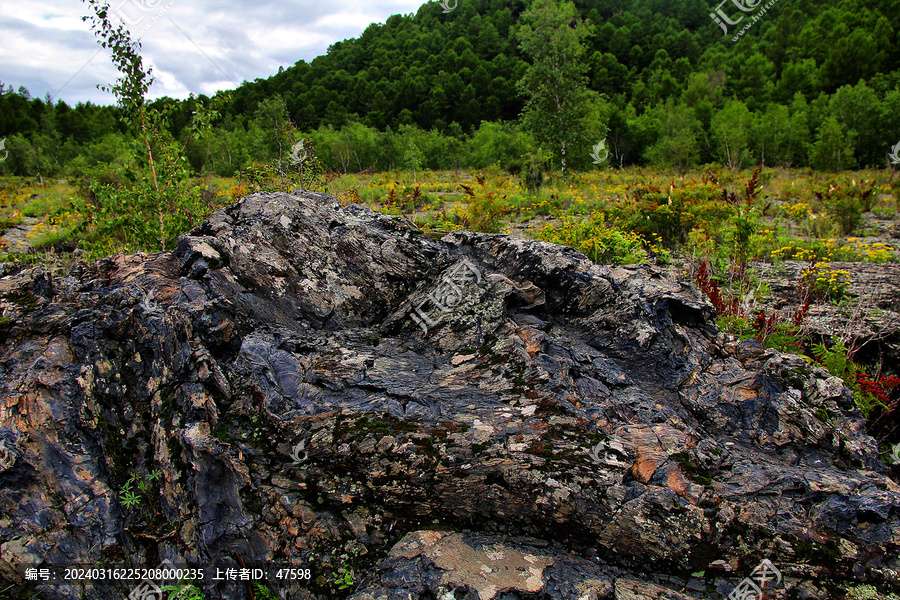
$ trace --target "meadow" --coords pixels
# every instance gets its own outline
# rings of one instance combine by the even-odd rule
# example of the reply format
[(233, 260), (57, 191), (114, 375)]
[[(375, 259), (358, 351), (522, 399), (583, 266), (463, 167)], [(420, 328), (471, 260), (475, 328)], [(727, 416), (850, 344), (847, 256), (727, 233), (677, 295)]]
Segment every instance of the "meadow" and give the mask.
[[(342, 204), (360, 203), (378, 211), (406, 217), (428, 235), (463, 229), (489, 233), (507, 233), (573, 246), (598, 263), (627, 264), (684, 262), (698, 265), (704, 261), (718, 271), (753, 262), (806, 261), (897, 262), (900, 258), (891, 236), (900, 234), (895, 223), (900, 203), (900, 187), (894, 172), (883, 169), (832, 174), (803, 169), (730, 170), (712, 166), (686, 174), (643, 167), (573, 173), (564, 178), (555, 173), (543, 174), (538, 184), (526, 185), (525, 178), (494, 168), (472, 171), (399, 171), (353, 174), (324, 173), (310, 188), (334, 194)], [(4, 262), (51, 260), (61, 248), (81, 247), (87, 260), (119, 252), (158, 251), (154, 244), (141, 244), (142, 235), (137, 226), (123, 221), (114, 207), (103, 206), (89, 185), (77, 181), (40, 184), (29, 179), (8, 177), (0, 180), (0, 229), (20, 224), (25, 216), (42, 219), (29, 233), (30, 250), (3, 254)], [(242, 174), (235, 178), (207, 177), (190, 181), (199, 201), (192, 222), (255, 191), (290, 190), (292, 181)], [(117, 221), (119, 226), (110, 228), (104, 221)], [(120, 185), (113, 181), (108, 188), (116, 190)]]

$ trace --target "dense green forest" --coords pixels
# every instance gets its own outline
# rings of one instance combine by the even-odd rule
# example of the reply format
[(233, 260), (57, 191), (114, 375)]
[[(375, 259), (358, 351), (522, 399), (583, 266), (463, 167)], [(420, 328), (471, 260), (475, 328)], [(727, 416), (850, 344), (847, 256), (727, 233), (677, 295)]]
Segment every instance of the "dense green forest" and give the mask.
[[(737, 42), (709, 17), (717, 7), (702, 0), (579, 0), (575, 5), (588, 26), (580, 62), (589, 89), (596, 93), (594, 124), (570, 155), (574, 169), (593, 169), (589, 147), (605, 138), (612, 166), (649, 165), (684, 169), (711, 162), (739, 168), (760, 163), (831, 170), (886, 166), (891, 147), (900, 140), (900, 0), (778, 1)], [(359, 38), (333, 44), (327, 54), (218, 95), (223, 102), (210, 134), (201, 139), (189, 137), (193, 111), (208, 98), (155, 100), (154, 107), (168, 110), (171, 134), (187, 143), (186, 153), (194, 172), (227, 176), (250, 164), (282, 158), (291, 137), (310, 136), (327, 168), (345, 172), (365, 169), (482, 167), (496, 163), (515, 172), (525, 156), (540, 150), (519, 120), (526, 101), (517, 85), (532, 62), (519, 43), (525, 1), (463, 0), (454, 11), (445, 14), (436, 3), (424, 4), (415, 15), (389, 17), (386, 23), (370, 25)], [(119, 161), (128, 134), (121, 124), (119, 108), (31, 98), (26, 89), (0, 84), (0, 138), (5, 138), (9, 158), (0, 164), (0, 173), (27, 176), (79, 175), (92, 165)]]

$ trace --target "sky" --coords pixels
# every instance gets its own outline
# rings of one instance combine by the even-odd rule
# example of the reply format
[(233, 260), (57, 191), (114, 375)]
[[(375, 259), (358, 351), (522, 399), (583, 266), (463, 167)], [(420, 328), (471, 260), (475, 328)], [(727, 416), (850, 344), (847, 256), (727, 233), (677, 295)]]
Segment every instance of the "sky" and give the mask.
[[(414, 13), (425, 0), (220, 0), (213, 2), (191, 0), (110, 0), (111, 14), (123, 21), (134, 36), (141, 39), (144, 64), (152, 67), (155, 80), (148, 96), (186, 98), (190, 93), (211, 95), (217, 91), (236, 88), (241, 82), (268, 77), (302, 60), (308, 61), (327, 52), (330, 44), (360, 35), (370, 23), (384, 23), (390, 15)], [(97, 89), (97, 84), (112, 84), (118, 76), (108, 50), (102, 49), (84, 16), (93, 12), (87, 3), (80, 0), (5, 0), (0, 6), (0, 80), (7, 86), (26, 87), (33, 97), (51, 97), (73, 105), (79, 102), (115, 104), (113, 95)]]

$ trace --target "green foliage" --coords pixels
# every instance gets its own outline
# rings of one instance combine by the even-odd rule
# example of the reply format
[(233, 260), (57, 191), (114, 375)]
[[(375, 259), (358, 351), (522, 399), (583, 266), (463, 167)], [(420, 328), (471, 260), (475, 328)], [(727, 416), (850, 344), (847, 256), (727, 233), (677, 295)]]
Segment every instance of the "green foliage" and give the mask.
[(424, 155), (419, 147), (414, 140), (407, 138), (406, 143), (406, 147), (403, 152), (403, 167), (412, 171), (413, 171), (415, 182), (417, 171), (421, 169), (424, 158)]
[(204, 600), (204, 596), (201, 590), (196, 585), (188, 583), (181, 583), (177, 585), (166, 585), (162, 586), (161, 591), (165, 592), (169, 592), (168, 600)]
[[(176, 237), (198, 223), (210, 208), (202, 201), (202, 189), (192, 183), (189, 163), (183, 154), (184, 146), (175, 140), (168, 128), (169, 118), (175, 106), (164, 103), (158, 107), (149, 107), (144, 100), (152, 80), (151, 69), (145, 69), (140, 54), (140, 42), (133, 40), (124, 25), (113, 26), (109, 17), (109, 5), (98, 0), (85, 0), (96, 14), (83, 18), (90, 21), (102, 47), (111, 50), (112, 59), (120, 74), (114, 85), (102, 88), (114, 93), (122, 109), (123, 122), (135, 135), (124, 161), (116, 169), (114, 181), (104, 181), (103, 173), (88, 171), (88, 175), (99, 175), (88, 182), (86, 196), (73, 201), (72, 212), (79, 220), (71, 227), (90, 257), (97, 257), (119, 250), (132, 251), (172, 248)], [(202, 136), (218, 113), (219, 103), (213, 101), (207, 107), (198, 102), (189, 126), (193, 135)]]
[(801, 328), (791, 323), (773, 319), (771, 323), (765, 322), (760, 327), (751, 319), (745, 316), (729, 315), (717, 316), (716, 322), (719, 328), (743, 339), (755, 339), (767, 348), (773, 348), (781, 352), (790, 353), (803, 352), (803, 346), (806, 340), (802, 333)]
[(839, 227), (839, 233), (843, 236), (851, 234), (856, 230), (860, 223), (862, 218), (862, 214), (866, 209), (865, 204), (857, 197), (851, 194), (840, 194), (835, 197), (830, 199), (829, 208), (832, 215)]
[(703, 135), (702, 126), (692, 110), (682, 105), (676, 105), (670, 98), (666, 103), (655, 108), (633, 122), (633, 126), (638, 130), (643, 129), (647, 131), (644, 137), (655, 137), (655, 142), (645, 150), (645, 158), (654, 166), (679, 169), (682, 173), (698, 163), (700, 155), (701, 139)]
[(810, 148), (809, 163), (816, 169), (835, 172), (847, 169), (854, 163), (854, 152), (852, 143), (843, 126), (834, 116), (829, 116), (819, 128), (815, 141)]
[(568, 154), (585, 140), (587, 118), (596, 99), (596, 93), (587, 89), (586, 64), (581, 58), (585, 52), (584, 40), (592, 33), (592, 27), (578, 18), (577, 9), (573, 3), (560, 0), (535, 0), (521, 17), (518, 35), (522, 50), (532, 59), (532, 64), (516, 86), (527, 98), (522, 117), (523, 126), (534, 135), (537, 140), (550, 144), (558, 154), (562, 172), (566, 174)]
[(324, 165), (317, 155), (316, 148), (305, 139), (301, 139), (293, 145), (287, 159), (276, 159), (263, 163), (256, 163), (249, 165), (238, 172), (239, 188), (242, 196), (253, 191), (278, 191), (287, 192), (296, 188), (316, 190), (324, 187)]
[(733, 170), (743, 168), (749, 165), (753, 160), (749, 147), (753, 128), (753, 116), (741, 100), (728, 100), (720, 111), (716, 113), (711, 122), (710, 132), (715, 149), (715, 156), (724, 165)]
[[(736, 169), (757, 161), (770, 165), (814, 167), (829, 170), (885, 166), (886, 153), (900, 138), (900, 73), (895, 32), (900, 30), (900, 13), (884, 3), (860, 7), (851, 0), (780, 7), (763, 14), (759, 23), (734, 45), (708, 17), (710, 8), (694, 2), (667, 8), (652, 0), (570, 5), (545, 2), (551, 13), (573, 17), (550, 28), (558, 47), (539, 39), (528, 48), (521, 45), (536, 28), (538, 5), (468, 2), (446, 15), (433, 3), (426, 3), (413, 15), (396, 15), (383, 24), (372, 24), (357, 38), (334, 44), (326, 55), (298, 63), (267, 78), (241, 84), (214, 120), (209, 135), (197, 138), (192, 113), (223, 97), (142, 102), (153, 75), (140, 60), (139, 45), (97, 10), (107, 5), (91, 0), (92, 23), (122, 75), (109, 90), (121, 96), (119, 106), (106, 107), (32, 98), (26, 89), (0, 84), (0, 139), (5, 139), (9, 157), (0, 164), (0, 174), (40, 177), (82, 174), (99, 163), (118, 164), (126, 139), (145, 137), (141, 109), (170, 112), (163, 128), (182, 145), (193, 172), (231, 176), (251, 164), (285, 159), (288, 122), (313, 140), (326, 167), (347, 173), (371, 167), (386, 171), (401, 166), (408, 139), (395, 139), (401, 124), (439, 135), (441, 150), (429, 151), (418, 137), (412, 141), (425, 155), (420, 168), (484, 167), (497, 161), (500, 146), (473, 141), (484, 121), (504, 128), (521, 116), (526, 98), (517, 95), (516, 83), (542, 67), (538, 55), (566, 59), (547, 71), (548, 92), (560, 82), (588, 93), (565, 96), (580, 126), (556, 128), (582, 138), (566, 145), (567, 169), (591, 169), (589, 149), (606, 135), (618, 165), (651, 163), (681, 170), (715, 160)], [(571, 62), (567, 48), (577, 49), (573, 79), (558, 78)], [(501, 157), (501, 166), (517, 168), (520, 157)], [(123, 128), (122, 113), (137, 125)], [(585, 26), (568, 24), (594, 23), (590, 36)]]
[(873, 586), (867, 584), (850, 588), (847, 593), (846, 600), (900, 600), (900, 596), (892, 593), (884, 593), (880, 592)]
[[(471, 153), (470, 157), (471, 165), (477, 168), (484, 168), (497, 165), (508, 170), (512, 164), (517, 163), (526, 155), (530, 141), (527, 135), (520, 131), (515, 123), (494, 123), (485, 121), (480, 124), (478, 130), (474, 132), (470, 143)], [(521, 172), (522, 167), (520, 163), (517, 172)]]
[(151, 485), (160, 477), (161, 472), (156, 470), (143, 477), (137, 473), (133, 474), (120, 490), (120, 499), (123, 505), (127, 508), (132, 508), (140, 506), (142, 502), (142, 496), (132, 487), (136, 484), (143, 497), (150, 501)]
[(388, 169), (394, 159), (393, 141), (389, 135), (357, 122), (353, 122), (336, 131), (331, 125), (321, 127), (309, 135), (324, 166), (346, 173), (350, 171), (363, 171), (372, 167), (382, 170)]
[(279, 597), (267, 586), (263, 584), (259, 583), (254, 583), (253, 588), (255, 595), (263, 600), (279, 600)]
[(533, 151), (529, 148), (529, 150), (525, 156), (523, 168), (525, 171), (523, 179), (528, 190), (533, 193), (540, 189), (543, 185), (545, 181), (545, 175), (550, 171), (550, 155), (539, 148)]
[(562, 223), (556, 226), (545, 226), (535, 233), (536, 239), (570, 246), (582, 252), (596, 264), (634, 264), (647, 261), (647, 254), (644, 249), (644, 242), (639, 235), (610, 226), (605, 221), (604, 214), (595, 211), (588, 219), (564, 219)]
[(706, 237), (716, 238), (724, 246), (728, 220), (738, 213), (734, 206), (720, 200), (721, 196), (715, 185), (702, 184), (689, 187), (674, 187), (663, 193), (656, 185), (638, 185), (629, 198), (624, 198), (605, 211), (623, 229), (636, 232), (647, 238), (658, 236), (667, 247), (672, 248), (688, 240), (692, 231), (696, 230)]
[(868, 419), (876, 409), (882, 409), (886, 408), (879, 399), (860, 385), (859, 376), (862, 372), (859, 366), (853, 361), (849, 350), (841, 340), (835, 339), (830, 346), (823, 343), (813, 344), (812, 353), (816, 359), (820, 363), (833, 375), (842, 379), (845, 385), (853, 391), (854, 400), (865, 418)]
[(829, 263), (817, 262), (810, 267), (803, 270), (801, 277), (804, 285), (812, 298), (838, 303), (846, 299), (849, 286), (850, 276), (848, 271), (839, 269), (833, 269)]
[(471, 201), (469, 205), (469, 227), (474, 231), (479, 231), (487, 233), (496, 233), (500, 232), (503, 226), (502, 216), (509, 209), (508, 204), (498, 197), (497, 192), (489, 191), (476, 195)]
[(123, 487), (120, 493), (120, 499), (126, 508), (132, 508), (140, 504), (140, 496), (131, 488), (134, 482), (133, 479), (129, 479)]
[(354, 585), (354, 575), (352, 569), (344, 564), (338, 571), (332, 572), (332, 585), (339, 590), (346, 590), (352, 588)]
[(83, 17), (82, 21), (89, 21), (103, 48), (111, 51), (113, 62), (120, 76), (114, 84), (99, 87), (103, 90), (110, 92), (116, 97), (129, 120), (138, 121), (143, 125), (146, 117), (144, 111), (146, 94), (153, 81), (152, 68), (145, 69), (140, 53), (141, 45), (139, 41), (134, 40), (122, 21), (115, 27), (109, 16), (109, 3), (99, 0), (82, 0), (89, 4), (95, 14)]
[(486, 178), (476, 172), (475, 177), (478, 182), (477, 187), (464, 184), (459, 185), (464, 191), (468, 200), (467, 204), (449, 215), (443, 210), (441, 219), (434, 224), (435, 228), (442, 230), (454, 230), (463, 229), (488, 233), (497, 233), (501, 231), (505, 224), (502, 217), (512, 208), (506, 199), (506, 195), (489, 187)]
[(856, 405), (872, 427), (876, 426), (881, 416), (890, 413), (892, 406), (888, 394), (890, 389), (900, 385), (900, 379), (893, 377), (871, 378), (853, 359), (854, 351), (848, 348), (842, 339), (834, 338), (831, 344), (810, 342), (802, 326), (807, 314), (811, 300), (794, 312), (789, 321), (779, 312), (768, 314), (753, 310), (759, 299), (752, 293), (743, 296), (743, 289), (752, 288), (752, 279), (748, 272), (742, 268), (743, 279), (739, 282), (737, 294), (729, 289), (721, 290), (715, 278), (710, 278), (707, 263), (703, 261), (696, 276), (696, 282), (718, 311), (717, 323), (720, 328), (743, 339), (756, 339), (765, 347), (774, 348), (782, 352), (805, 354), (810, 361), (816, 361), (832, 375), (841, 379), (852, 392)]

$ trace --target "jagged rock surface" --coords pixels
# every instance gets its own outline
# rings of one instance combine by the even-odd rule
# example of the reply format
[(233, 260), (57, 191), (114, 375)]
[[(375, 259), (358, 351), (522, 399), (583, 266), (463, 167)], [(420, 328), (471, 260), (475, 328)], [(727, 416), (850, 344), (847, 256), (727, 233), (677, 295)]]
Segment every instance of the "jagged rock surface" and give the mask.
[[(299, 192), (290, 195), (257, 193), (215, 213), (170, 252), (77, 263), (67, 278), (52, 279), (38, 268), (0, 280), (3, 315), (0, 354), (0, 577), (20, 586), (23, 567), (77, 563), (154, 566), (164, 559), (179, 565), (291, 562), (311, 567), (314, 581), (276, 587), (282, 598), (498, 598), (716, 598), (727, 592), (764, 557), (778, 565), (796, 596), (854, 579), (896, 586), (900, 569), (900, 489), (877, 459), (877, 449), (842, 382), (801, 359), (722, 335), (694, 287), (666, 278), (654, 267), (622, 268), (594, 265), (576, 251), (543, 242), (462, 232), (431, 240), (405, 221), (354, 205), (343, 209), (328, 195)], [(124, 586), (101, 582), (76, 586), (36, 585), (43, 598), (120, 598)], [(203, 582), (207, 598), (250, 598), (247, 585)], [(354, 589), (338, 590), (329, 576), (342, 570), (355, 572)], [(485, 551), (509, 561), (503, 572), (491, 570)], [(122, 501), (132, 475), (138, 503)]]

